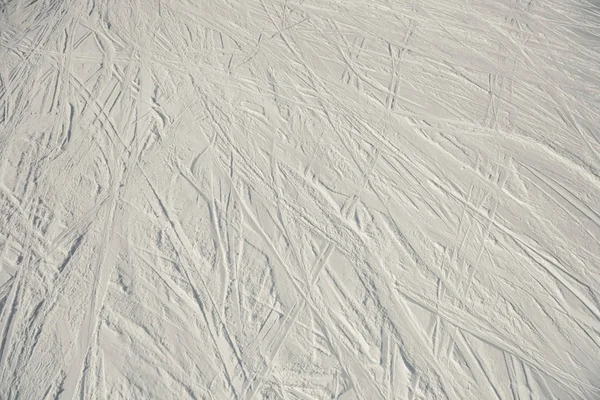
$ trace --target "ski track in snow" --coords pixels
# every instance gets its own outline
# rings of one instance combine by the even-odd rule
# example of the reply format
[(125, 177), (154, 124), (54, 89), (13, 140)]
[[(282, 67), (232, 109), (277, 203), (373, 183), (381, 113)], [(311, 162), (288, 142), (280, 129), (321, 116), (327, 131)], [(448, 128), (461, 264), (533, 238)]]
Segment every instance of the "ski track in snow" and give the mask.
[(555, 399), (600, 399), (600, 4), (581, 0), (435, 0), (431, 1), (199, 0), (0, 0), (0, 399)]

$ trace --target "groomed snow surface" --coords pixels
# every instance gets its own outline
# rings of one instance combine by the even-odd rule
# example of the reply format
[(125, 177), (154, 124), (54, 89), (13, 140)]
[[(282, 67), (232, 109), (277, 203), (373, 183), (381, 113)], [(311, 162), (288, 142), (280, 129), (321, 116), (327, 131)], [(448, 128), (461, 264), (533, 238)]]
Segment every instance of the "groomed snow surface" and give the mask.
[(411, 400), (600, 399), (600, 3), (577, 0), (0, 0), (0, 399), (270, 399)]

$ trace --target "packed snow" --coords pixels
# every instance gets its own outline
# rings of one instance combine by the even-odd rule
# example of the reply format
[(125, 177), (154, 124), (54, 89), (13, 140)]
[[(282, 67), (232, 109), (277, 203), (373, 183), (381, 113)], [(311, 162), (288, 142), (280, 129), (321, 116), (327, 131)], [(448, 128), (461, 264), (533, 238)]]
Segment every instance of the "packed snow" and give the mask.
[(177, 399), (503, 400), (508, 399), (591, 400), (600, 398), (600, 2), (579, 0), (0, 0), (0, 399)]

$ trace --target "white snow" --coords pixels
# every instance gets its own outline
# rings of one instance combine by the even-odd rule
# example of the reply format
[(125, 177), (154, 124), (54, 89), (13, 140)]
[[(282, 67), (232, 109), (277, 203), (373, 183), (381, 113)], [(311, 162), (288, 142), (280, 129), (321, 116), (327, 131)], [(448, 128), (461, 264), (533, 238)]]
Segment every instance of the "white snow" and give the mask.
[(600, 391), (600, 3), (589, 0), (0, 0), (0, 399), (413, 399), (599, 399)]

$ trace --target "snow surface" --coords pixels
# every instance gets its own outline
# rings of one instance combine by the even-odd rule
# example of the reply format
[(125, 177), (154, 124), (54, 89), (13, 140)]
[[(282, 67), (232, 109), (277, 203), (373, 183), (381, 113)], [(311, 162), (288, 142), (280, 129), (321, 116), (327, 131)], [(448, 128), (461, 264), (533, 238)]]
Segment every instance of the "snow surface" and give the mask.
[(364, 399), (600, 399), (600, 3), (570, 0), (0, 0), (0, 399)]

